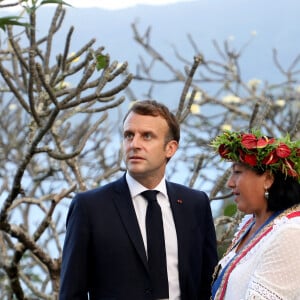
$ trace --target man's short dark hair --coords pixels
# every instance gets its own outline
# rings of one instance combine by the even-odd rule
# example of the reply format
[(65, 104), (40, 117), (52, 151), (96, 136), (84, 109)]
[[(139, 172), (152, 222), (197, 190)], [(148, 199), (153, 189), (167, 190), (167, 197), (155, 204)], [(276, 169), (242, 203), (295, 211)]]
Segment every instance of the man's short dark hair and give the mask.
[(159, 116), (160, 116), (165, 119), (168, 125), (169, 129), (169, 133), (167, 137), (167, 142), (171, 140), (176, 140), (179, 144), (180, 136), (180, 128), (179, 123), (175, 115), (169, 110), (167, 106), (154, 100), (144, 100), (142, 101), (136, 101), (131, 107), (128, 111), (123, 120), (123, 124), (124, 123), (126, 119), (131, 112), (133, 112), (140, 115)]

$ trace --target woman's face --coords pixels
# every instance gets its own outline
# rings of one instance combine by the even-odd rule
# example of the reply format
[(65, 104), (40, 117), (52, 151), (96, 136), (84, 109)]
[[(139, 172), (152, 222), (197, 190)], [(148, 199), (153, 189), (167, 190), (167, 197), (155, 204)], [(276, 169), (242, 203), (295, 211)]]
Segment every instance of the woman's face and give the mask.
[(261, 175), (259, 175), (250, 168), (243, 164), (239, 163), (234, 163), (232, 166), (232, 174), (229, 179), (227, 184), (229, 188), (231, 188), (235, 197), (234, 201), (235, 201), (239, 210), (247, 214), (251, 213), (259, 214), (259, 213), (267, 211), (267, 202), (264, 195), (267, 188), (268, 190), (273, 182), (273, 176), (268, 172), (266, 172)]

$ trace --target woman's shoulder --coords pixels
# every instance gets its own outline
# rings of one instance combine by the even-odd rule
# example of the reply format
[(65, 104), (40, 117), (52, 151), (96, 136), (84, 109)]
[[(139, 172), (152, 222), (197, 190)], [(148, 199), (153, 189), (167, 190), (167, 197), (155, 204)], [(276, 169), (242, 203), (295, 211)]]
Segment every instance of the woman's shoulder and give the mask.
[(266, 243), (267, 251), (269, 253), (281, 253), (285, 255), (283, 256), (288, 256), (288, 253), (294, 253), (296, 250), (298, 254), (300, 250), (300, 238), (299, 240), (300, 232), (300, 211), (296, 214), (287, 214), (275, 219), (271, 232), (270, 230), (269, 238), (267, 239), (268, 243)]
[(276, 243), (278, 248), (278, 244), (284, 243), (286, 245), (290, 245), (287, 247), (293, 247), (293, 245), (299, 249), (300, 245), (300, 241), (299, 237), (300, 233), (300, 206), (296, 206), (291, 208), (284, 211), (275, 218), (272, 225), (270, 232), (267, 236), (269, 236), (269, 241), (273, 243), (270, 244)]
[(287, 231), (292, 227), (300, 231), (300, 207), (299, 205), (297, 206), (286, 210), (278, 216), (278, 217), (274, 219), (273, 230), (275, 232)]
[(280, 214), (274, 220), (274, 227), (277, 227), (281, 225), (288, 224), (296, 223), (300, 224), (300, 205), (297, 205), (287, 209)]

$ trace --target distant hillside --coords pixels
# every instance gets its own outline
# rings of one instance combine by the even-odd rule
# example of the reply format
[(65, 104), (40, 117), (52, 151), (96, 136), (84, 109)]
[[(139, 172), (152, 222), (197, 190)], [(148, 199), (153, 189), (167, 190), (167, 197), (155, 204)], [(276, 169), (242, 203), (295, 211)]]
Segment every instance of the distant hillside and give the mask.
[(224, 1), (216, 0), (201, 1), (182, 3), (164, 6), (143, 6), (117, 11), (107, 11), (100, 9), (79, 9), (69, 8), (65, 25), (70, 24), (75, 26), (79, 42), (90, 37), (95, 37), (108, 51), (114, 57), (121, 60), (127, 60), (134, 63), (138, 54), (144, 54), (133, 40), (130, 24), (137, 19), (142, 29), (152, 25), (152, 41), (162, 51), (167, 54), (172, 53), (169, 45), (174, 44), (186, 54), (192, 57), (194, 53), (186, 38), (187, 33), (192, 34), (200, 49), (206, 56), (211, 58), (217, 55), (210, 42), (214, 39), (221, 43), (225, 39), (231, 36), (235, 37), (232, 43), (238, 48), (250, 39), (250, 33), (255, 30), (258, 34), (245, 53), (246, 67), (250, 76), (273, 76), (270, 71), (272, 49), (277, 48), (282, 59), (288, 64), (300, 51), (300, 44), (298, 40), (300, 33), (299, 19), (300, 1), (294, 0), (262, 0), (228, 0)]

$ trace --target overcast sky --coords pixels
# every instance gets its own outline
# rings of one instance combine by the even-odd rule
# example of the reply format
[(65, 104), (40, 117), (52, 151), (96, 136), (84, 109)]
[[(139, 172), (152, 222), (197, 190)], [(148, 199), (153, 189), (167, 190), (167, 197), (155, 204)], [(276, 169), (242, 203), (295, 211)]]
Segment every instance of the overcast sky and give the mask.
[[(81, 8), (96, 7), (109, 10), (115, 10), (124, 9), (128, 8), (133, 7), (139, 4), (150, 5), (156, 6), (176, 3), (193, 2), (200, 0), (62, 0), (76, 8)], [(1, 16), (1, 12), (9, 10), (10, 11), (19, 10), (21, 6), (14, 6), (10, 7), (6, 7), (0, 11)], [(15, 0), (0, 0), (1, 4), (5, 5), (18, 2)], [(210, 1), (206, 0), (204, 1)]]
[(197, 1), (195, 0), (83, 0), (63, 0), (66, 2), (70, 4), (75, 7), (99, 7), (105, 9), (121, 9), (130, 7), (134, 6), (138, 4), (157, 5), (161, 5), (174, 3), (179, 2), (186, 2)]

